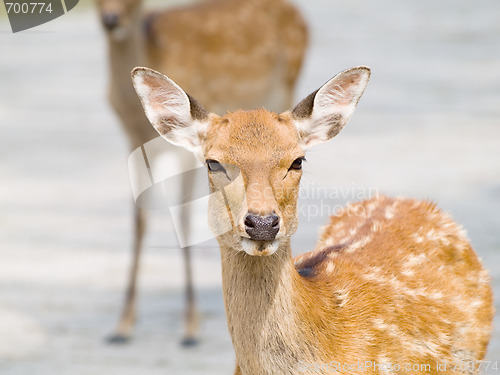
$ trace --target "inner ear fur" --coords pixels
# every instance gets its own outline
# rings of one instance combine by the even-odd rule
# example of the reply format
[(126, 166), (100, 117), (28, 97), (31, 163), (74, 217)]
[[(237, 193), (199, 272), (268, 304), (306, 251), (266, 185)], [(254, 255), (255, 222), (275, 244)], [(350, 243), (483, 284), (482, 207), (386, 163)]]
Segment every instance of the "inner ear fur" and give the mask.
[(147, 117), (153, 126), (161, 136), (173, 144), (184, 147), (198, 155), (201, 151), (200, 137), (204, 134), (209, 121), (210, 113), (204, 109), (202, 105), (182, 90), (174, 81), (160, 73), (151, 69), (142, 67), (137, 67), (132, 72), (132, 78), (134, 86), (143, 106)]
[(318, 143), (328, 140), (336, 136), (347, 123), (352, 115), (356, 106), (366, 87), (370, 76), (370, 68), (361, 66), (346, 70), (338, 74), (330, 80), (319, 89), (308, 96), (299, 103), (291, 112), (292, 117), (301, 138), (302, 146), (306, 148)]

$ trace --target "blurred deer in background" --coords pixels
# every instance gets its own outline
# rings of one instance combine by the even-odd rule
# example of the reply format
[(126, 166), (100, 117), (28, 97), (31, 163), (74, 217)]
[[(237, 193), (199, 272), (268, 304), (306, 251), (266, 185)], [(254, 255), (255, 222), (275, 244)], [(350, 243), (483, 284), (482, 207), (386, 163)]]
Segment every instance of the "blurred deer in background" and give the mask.
[[(291, 106), (295, 86), (302, 64), (307, 43), (307, 30), (303, 19), (297, 10), (285, 0), (212, 0), (168, 10), (151, 12), (144, 16), (141, 0), (96, 0), (108, 41), (110, 74), (109, 99), (122, 124), (128, 138), (131, 150), (138, 148), (158, 135), (150, 125), (130, 81), (130, 72), (134, 66), (150, 66), (172, 77), (191, 94), (204, 102), (207, 109), (220, 114), (229, 109), (263, 107), (269, 110), (282, 111)], [(134, 254), (123, 311), (115, 334), (110, 337), (110, 342), (124, 342), (130, 337), (136, 314), (136, 288), (138, 268), (145, 225), (145, 212), (135, 205), (135, 227)], [(184, 250), (186, 277), (186, 328), (183, 343), (188, 345), (196, 342), (197, 330), (197, 320), (190, 264), (190, 250), (188, 246)], [(182, 191), (189, 191), (193, 183), (189, 174), (184, 174), (182, 184)], [(188, 212), (184, 213), (185, 225), (189, 225)], [(195, 166), (188, 165), (187, 170)]]
[(209, 224), (220, 244), (224, 300), (228, 325), (236, 356), (235, 375), (318, 374), (346, 373), (353, 374), (409, 373), (444, 374), (475, 374), (485, 354), (491, 331), (494, 311), (489, 277), (459, 226), (430, 202), (402, 198), (394, 199), (378, 196), (360, 203), (354, 203), (339, 212), (324, 229), (315, 251), (292, 258), (290, 240), (298, 225), (297, 204), (305, 149), (335, 137), (348, 122), (369, 80), (370, 70), (365, 67), (356, 67), (340, 73), (289, 111), (279, 114), (263, 110), (232, 112), (222, 117), (204, 111), (173, 81), (157, 72), (144, 68), (134, 69), (133, 80), (149, 119), (160, 135), (174, 144), (185, 147), (206, 163), (210, 185)]

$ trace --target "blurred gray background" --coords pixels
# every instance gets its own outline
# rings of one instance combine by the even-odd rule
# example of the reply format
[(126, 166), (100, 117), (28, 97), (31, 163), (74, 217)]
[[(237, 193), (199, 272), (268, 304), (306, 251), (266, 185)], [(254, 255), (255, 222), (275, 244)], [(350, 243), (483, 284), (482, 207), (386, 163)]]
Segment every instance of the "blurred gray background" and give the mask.
[[(134, 340), (127, 346), (107, 346), (103, 339), (114, 327), (121, 305), (130, 256), (131, 238), (131, 194), (128, 181), (126, 141), (106, 101), (107, 66), (104, 38), (92, 3), (83, 1), (71, 12), (52, 22), (18, 34), (12, 34), (2, 5), (0, 17), (0, 374), (51, 374), (232, 374), (234, 357), (226, 327), (220, 285), (219, 251), (214, 240), (200, 245), (194, 252), (195, 277), (202, 320), (201, 345), (190, 349), (181, 348), (183, 296), (182, 258), (169, 215), (154, 213), (146, 245), (140, 279), (139, 319)], [(465, 226), (473, 245), (492, 275), (496, 295), (500, 290), (500, 4), (497, 0), (409, 0), (405, 1), (375, 0), (344, 1), (292, 0), (302, 11), (310, 26), (310, 46), (296, 94), (297, 101), (314, 90), (339, 71), (355, 65), (369, 65), (373, 70), (371, 82), (349, 126), (333, 141), (315, 148), (308, 154), (301, 205), (318, 207), (318, 191), (328, 191), (327, 206), (336, 208), (348, 201), (366, 198), (374, 189), (383, 194), (432, 199)], [(312, 249), (320, 226), (327, 222), (327, 212), (306, 211), (294, 240), (295, 254)], [(500, 361), (500, 322), (498, 318), (487, 358)]]

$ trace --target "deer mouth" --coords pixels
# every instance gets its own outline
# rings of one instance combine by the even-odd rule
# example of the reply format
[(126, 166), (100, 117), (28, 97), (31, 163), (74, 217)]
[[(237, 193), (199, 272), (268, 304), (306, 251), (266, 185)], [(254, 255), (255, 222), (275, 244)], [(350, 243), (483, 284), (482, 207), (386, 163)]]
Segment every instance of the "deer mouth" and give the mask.
[(269, 256), (273, 254), (278, 250), (279, 244), (279, 240), (277, 239), (272, 240), (268, 241), (258, 241), (243, 237), (241, 239), (241, 246), (243, 251), (249, 255), (256, 256)]

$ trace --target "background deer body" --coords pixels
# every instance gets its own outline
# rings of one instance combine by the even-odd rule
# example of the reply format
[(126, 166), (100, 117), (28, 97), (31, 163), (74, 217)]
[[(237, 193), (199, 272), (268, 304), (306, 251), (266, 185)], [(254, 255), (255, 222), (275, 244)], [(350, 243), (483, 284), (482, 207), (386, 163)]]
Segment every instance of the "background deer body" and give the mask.
[[(304, 21), (295, 8), (283, 0), (213, 0), (190, 6), (142, 15), (142, 0), (96, 0), (108, 36), (110, 71), (110, 101), (121, 122), (128, 137), (132, 151), (158, 135), (150, 125), (130, 81), (130, 71), (137, 65), (147, 65), (167, 74), (180, 82), (187, 91), (202, 99), (209, 110), (219, 113), (228, 109), (263, 107), (277, 111), (285, 110), (292, 102), (294, 88), (303, 59), (307, 42), (307, 32)], [(112, 341), (125, 341), (130, 335), (135, 316), (136, 282), (142, 239), (145, 228), (144, 212), (135, 206), (135, 232), (134, 257), (123, 313), (115, 335), (111, 337)], [(184, 248), (187, 278), (186, 343), (193, 343), (197, 328), (190, 265), (189, 248)], [(191, 191), (193, 182), (189, 174), (183, 177), (181, 191)], [(189, 225), (188, 212), (184, 212), (185, 224)], [(194, 168), (186, 158), (186, 170)]]
[[(221, 249), (223, 289), (228, 325), (236, 355), (236, 374), (322, 374), (335, 373), (334, 365), (343, 366), (340, 371), (356, 374), (388, 372), (386, 365), (400, 366), (398, 371), (438, 374), (475, 374), (478, 367), (457, 369), (452, 363), (473, 363), (484, 358), (490, 335), (493, 310), (489, 277), (458, 226), (431, 203), (412, 200), (380, 197), (351, 205), (335, 216), (324, 230), (316, 250), (292, 260), (290, 238), (297, 228), (297, 203), (302, 161), (306, 148), (334, 137), (348, 121), (368, 82), (369, 68), (359, 67), (342, 72), (296, 106), (293, 110), (278, 115), (262, 110), (230, 113), (223, 117), (200, 112), (174, 82), (158, 73), (144, 68), (136, 68), (133, 73), (134, 84), (150, 121), (164, 138), (193, 152), (207, 162), (210, 185), (209, 223), (217, 237)], [(405, 369), (405, 365), (425, 367)]]

